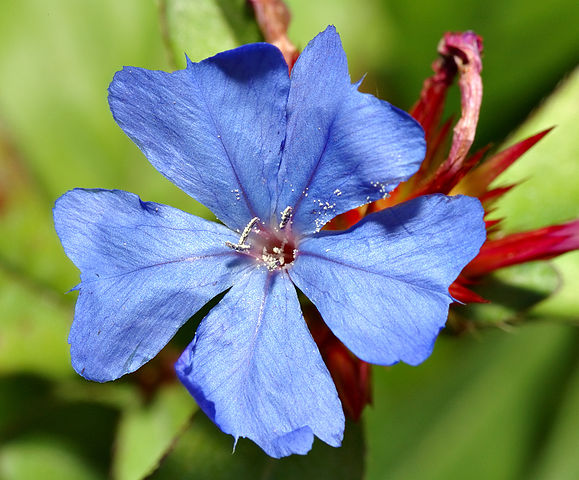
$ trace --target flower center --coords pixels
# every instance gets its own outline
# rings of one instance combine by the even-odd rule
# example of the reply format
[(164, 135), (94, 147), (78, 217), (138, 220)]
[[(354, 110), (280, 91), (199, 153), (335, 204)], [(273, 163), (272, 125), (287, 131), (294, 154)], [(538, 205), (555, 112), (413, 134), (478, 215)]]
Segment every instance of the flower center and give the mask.
[(253, 257), (257, 262), (263, 265), (270, 271), (280, 270), (288, 267), (294, 262), (297, 252), (296, 243), (291, 233), (290, 228), (286, 228), (290, 221), (292, 211), (291, 207), (287, 207), (281, 214), (281, 220), (278, 227), (270, 228), (260, 222), (259, 217), (254, 217), (243, 230), (237, 243), (226, 242), (226, 245), (236, 251)]
[(292, 264), (295, 259), (297, 251), (293, 242), (292, 242), (287, 238), (275, 238), (268, 238), (261, 251), (261, 257), (260, 259), (270, 271), (272, 271), (286, 267)]

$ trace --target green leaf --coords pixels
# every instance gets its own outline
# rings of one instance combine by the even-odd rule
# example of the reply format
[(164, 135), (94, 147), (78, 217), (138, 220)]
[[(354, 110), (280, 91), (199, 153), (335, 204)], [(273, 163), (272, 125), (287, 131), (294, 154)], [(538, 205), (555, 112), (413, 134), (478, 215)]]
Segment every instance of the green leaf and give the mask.
[(156, 480), (179, 478), (183, 480), (219, 480), (240, 479), (283, 480), (287, 479), (318, 480), (322, 478), (330, 478), (334, 480), (352, 480), (361, 479), (363, 474), (364, 441), (361, 424), (348, 423), (342, 447), (338, 448), (330, 447), (316, 439), (312, 451), (306, 456), (295, 455), (278, 460), (269, 457), (251, 441), (240, 438), (234, 453), (232, 437), (224, 434), (201, 412), (195, 415), (191, 426), (182, 436), (160, 467), (150, 478)]
[(57, 438), (46, 435), (39, 434), (23, 438), (4, 446), (0, 450), (0, 479), (7, 480), (45, 479), (50, 480), (105, 480), (105, 475), (94, 471), (90, 465), (74, 454), (66, 443)]
[(566, 388), (571, 366), (576, 358), (578, 339), (576, 330), (570, 326), (542, 323), (515, 328), (510, 335), (496, 329), (487, 330), (476, 338), (439, 338), (432, 356), (418, 368), (402, 365), (389, 368), (375, 367), (374, 372), (374, 405), (365, 414), (368, 448), (368, 480), (426, 478), (430, 480), (479, 479), (507, 480), (528, 478), (538, 453), (545, 448), (546, 436)]
[(234, 48), (243, 44), (257, 42), (262, 40), (260, 33), (254, 19), (252, 11), (245, 0), (197, 0), (193, 2), (189, 0), (160, 0), (161, 22), (166, 43), (172, 56), (174, 65), (182, 69), (185, 65), (185, 53), (192, 61), (198, 61), (222, 51)]
[(113, 466), (113, 478), (120, 480), (141, 479), (153, 470), (158, 464), (161, 458), (187, 424), (197, 407), (194, 401), (185, 388), (180, 384), (175, 383), (159, 389), (151, 403), (128, 406), (122, 414), (115, 443), (115, 448)]
[(521, 183), (496, 203), (496, 216), (504, 217), (503, 226), (507, 231), (518, 231), (567, 221), (579, 217), (579, 190), (576, 185), (579, 174), (579, 164), (577, 157), (579, 150), (579, 137), (577, 133), (577, 105), (579, 101), (579, 68), (561, 83), (559, 87), (508, 140), (504, 147), (509, 146), (542, 130), (555, 126), (550, 133), (497, 179), (497, 184)]
[(533, 473), (529, 478), (533, 480), (576, 480), (579, 469), (579, 457), (577, 453), (577, 432), (579, 432), (579, 379), (579, 364), (576, 360), (574, 373), (565, 389), (561, 406), (557, 411), (555, 420), (547, 433), (545, 447), (540, 453), (535, 462), (536, 466)]
[(560, 275), (548, 262), (532, 262), (501, 269), (495, 273), (482, 279), (480, 283), (476, 285), (476, 291), (486, 299), (491, 299), (491, 303), (460, 305), (453, 305), (451, 312), (452, 318), (466, 322), (475, 321), (479, 326), (503, 324), (519, 320), (531, 309), (554, 293), (561, 285)]
[(12, 376), (0, 376), (0, 443), (21, 430), (23, 424), (37, 412), (44, 408), (45, 404), (51, 393), (52, 389), (51, 383), (45, 379), (28, 375), (14, 375)]
[[(89, 401), (69, 401), (59, 396), (57, 383), (29, 375), (0, 377), (0, 389), (2, 413), (0, 417), (0, 479), (56, 478), (102, 478), (106, 476), (109, 466), (114, 429), (118, 420), (118, 412), (108, 406)], [(76, 382), (77, 388), (82, 388), (83, 379)], [(53, 456), (54, 460), (43, 461), (49, 456)]]
[[(579, 163), (576, 158), (579, 151), (579, 137), (576, 132), (577, 121), (576, 114), (576, 106), (579, 102), (579, 69), (576, 69), (548, 99), (509, 140), (507, 145), (511, 144), (549, 127), (556, 126), (556, 128), (509, 169), (499, 177), (498, 184), (520, 183), (497, 203), (496, 216), (504, 218), (503, 227), (508, 232), (532, 229), (558, 223), (562, 223), (579, 217), (579, 190), (576, 185), (579, 174)], [(551, 261), (562, 275), (562, 287), (557, 293), (531, 311), (530, 315), (535, 318), (562, 318), (579, 321), (579, 252), (575, 251), (564, 255)]]
[(92, 403), (112, 409), (121, 411), (130, 408), (138, 408), (140, 400), (140, 393), (134, 383), (133, 379), (130, 375), (113, 382), (102, 383), (98, 383), (87, 380), (75, 374), (70, 380), (60, 380), (54, 389), (54, 394), (59, 402), (72, 403)]
[(33, 282), (15, 274), (10, 274), (0, 269), (0, 310), (3, 316), (0, 331), (0, 375), (25, 372), (47, 376), (53, 378), (65, 378), (74, 374), (70, 364), (69, 348), (67, 341), (68, 332), (72, 318), (72, 309), (68, 303), (62, 304), (55, 293), (40, 286)]

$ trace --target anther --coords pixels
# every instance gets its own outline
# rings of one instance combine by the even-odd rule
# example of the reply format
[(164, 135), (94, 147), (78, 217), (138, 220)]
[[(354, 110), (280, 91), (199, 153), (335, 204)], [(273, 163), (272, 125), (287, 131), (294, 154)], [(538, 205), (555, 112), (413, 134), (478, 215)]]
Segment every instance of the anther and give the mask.
[(259, 217), (256, 217), (252, 218), (244, 229), (241, 235), (238, 244), (243, 245), (244, 244), (251, 231), (251, 230), (255, 224), (259, 221)]
[(245, 243), (254, 225), (259, 221), (259, 217), (253, 217), (249, 222), (244, 229), (241, 234), (239, 240), (237, 244), (227, 241), (225, 242), (226, 246), (238, 252), (244, 252), (250, 249), (252, 247)]
[(291, 206), (288, 206), (282, 211), (281, 216), (281, 220), (279, 225), (279, 229), (283, 229), (287, 224), (290, 220), (293, 209)]
[(250, 249), (250, 245), (242, 244), (235, 244), (231, 242), (227, 241), (226, 240), (225, 245), (228, 247), (238, 252), (244, 252)]

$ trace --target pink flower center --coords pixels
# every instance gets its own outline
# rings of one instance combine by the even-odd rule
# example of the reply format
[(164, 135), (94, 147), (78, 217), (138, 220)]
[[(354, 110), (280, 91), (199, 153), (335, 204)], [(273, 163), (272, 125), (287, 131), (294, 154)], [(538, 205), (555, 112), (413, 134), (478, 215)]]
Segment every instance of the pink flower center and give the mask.
[(236, 251), (253, 257), (258, 263), (264, 265), (270, 271), (280, 270), (289, 267), (294, 261), (297, 254), (296, 242), (292, 234), (290, 228), (286, 228), (291, 214), (291, 209), (286, 209), (282, 215), (282, 220), (278, 227), (271, 228), (263, 225), (257, 217), (253, 218), (244, 229), (240, 236), (238, 243), (226, 242), (226, 245)]

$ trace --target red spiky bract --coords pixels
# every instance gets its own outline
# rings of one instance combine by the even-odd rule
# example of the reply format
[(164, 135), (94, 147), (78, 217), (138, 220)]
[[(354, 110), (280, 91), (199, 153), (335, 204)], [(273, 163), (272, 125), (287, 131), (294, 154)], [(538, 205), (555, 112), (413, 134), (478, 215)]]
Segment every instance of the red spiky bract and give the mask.
[(469, 263), (462, 272), (463, 276), (472, 279), (477, 279), (498, 269), (518, 264), (539, 260), (546, 260), (570, 251), (579, 249), (579, 219), (566, 223), (523, 232), (515, 233), (499, 238), (487, 240), (474, 260)]
[(465, 194), (481, 198), (488, 193), (491, 183), (525, 153), (548, 134), (553, 128), (549, 128), (530, 137), (498, 153), (487, 159), (476, 168), (467, 173), (456, 185), (451, 192), (453, 194)]
[(466, 286), (467, 280), (465, 279), (458, 279), (450, 286), (449, 291), (450, 295), (457, 301), (464, 304), (471, 303), (488, 303), (488, 301), (481, 296), (476, 293)]

